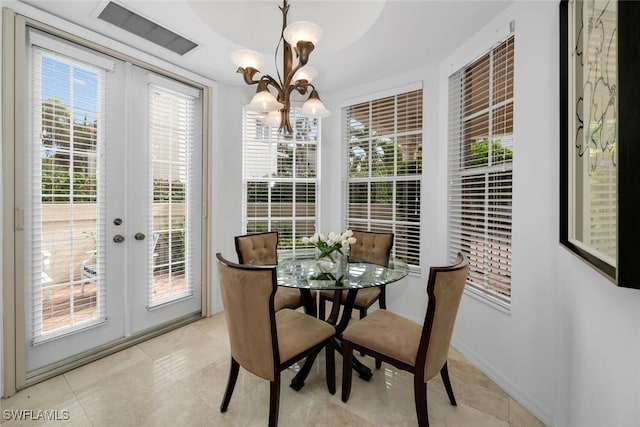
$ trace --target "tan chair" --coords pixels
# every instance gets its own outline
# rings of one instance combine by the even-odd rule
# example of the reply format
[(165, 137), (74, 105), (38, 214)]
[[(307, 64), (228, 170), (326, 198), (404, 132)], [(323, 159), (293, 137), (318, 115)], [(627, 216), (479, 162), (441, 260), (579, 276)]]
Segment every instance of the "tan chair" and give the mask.
[(277, 286), (276, 268), (264, 266), (245, 266), (229, 262), (218, 252), (217, 257), (218, 276), (229, 336), (231, 353), (231, 364), (228, 382), (221, 406), (220, 411), (225, 412), (228, 408), (240, 367), (270, 382), (270, 395), (269, 426), (277, 426), (281, 377), (280, 372), (306, 356), (315, 356), (322, 348), (326, 346), (326, 381), (330, 393), (335, 394), (334, 327), (323, 321), (300, 312), (288, 309), (282, 309), (276, 313), (274, 306), (274, 298)]
[[(376, 264), (384, 266), (388, 266), (394, 239), (394, 233), (385, 233), (358, 231), (353, 230), (353, 235), (356, 239), (356, 242), (350, 246), (349, 262), (364, 262)], [(386, 309), (386, 299), (385, 286), (379, 286), (379, 287), (365, 288), (358, 291), (353, 309), (359, 310), (361, 320), (367, 315), (367, 309), (377, 301), (381, 309)], [(324, 320), (326, 311), (326, 301), (333, 301), (334, 291), (320, 291), (319, 308), (319, 317)], [(342, 292), (341, 301), (344, 305), (347, 296), (347, 292)]]
[[(278, 231), (243, 235), (235, 237), (235, 245), (239, 263), (245, 265), (277, 265), (277, 255)], [(278, 288), (275, 298), (275, 310), (278, 311), (285, 308), (297, 309), (303, 305), (301, 294), (299, 290), (290, 288)]]
[(466, 256), (459, 253), (454, 265), (445, 267), (431, 267), (427, 286), (428, 306), (423, 326), (386, 310), (378, 310), (348, 327), (343, 334), (343, 368), (342, 401), (347, 403), (351, 387), (353, 350), (355, 349), (391, 364), (414, 375), (414, 397), (419, 426), (428, 426), (427, 395), (427, 381), (440, 373), (451, 404), (457, 406), (448, 374), (447, 361), (450, 342), (459, 305), (469, 271), (469, 264)]

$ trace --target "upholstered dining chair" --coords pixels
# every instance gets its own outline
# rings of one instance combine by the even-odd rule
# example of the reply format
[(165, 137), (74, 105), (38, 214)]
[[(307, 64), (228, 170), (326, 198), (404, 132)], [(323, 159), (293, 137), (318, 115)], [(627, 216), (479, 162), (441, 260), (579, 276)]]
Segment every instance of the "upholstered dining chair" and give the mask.
[(269, 426), (277, 426), (281, 378), (280, 372), (308, 355), (314, 355), (326, 347), (326, 381), (330, 393), (335, 394), (334, 327), (323, 321), (303, 313), (289, 309), (283, 309), (277, 312), (274, 308), (274, 298), (277, 286), (276, 266), (252, 266), (236, 264), (225, 260), (219, 252), (217, 258), (218, 277), (230, 342), (231, 362), (229, 377), (220, 409), (221, 413), (227, 411), (238, 375), (240, 366), (253, 374), (270, 382)]
[[(390, 255), (394, 240), (394, 234), (353, 230), (353, 235), (356, 239), (355, 243), (350, 245), (349, 262), (366, 262), (381, 265), (386, 267), (389, 263)], [(385, 286), (366, 288), (358, 291), (354, 305), (354, 309), (358, 310), (360, 319), (366, 316), (368, 308), (378, 300), (381, 309), (386, 309), (386, 301)], [(320, 291), (319, 306), (319, 317), (324, 320), (326, 311), (326, 301), (333, 301), (334, 291)], [(347, 292), (342, 292), (341, 301), (343, 304), (346, 300)]]
[(361, 320), (356, 321), (343, 332), (343, 364), (342, 401), (347, 402), (350, 394), (352, 378), (352, 358), (354, 349), (391, 364), (414, 375), (414, 397), (419, 427), (428, 426), (427, 391), (427, 382), (440, 372), (450, 402), (453, 406), (457, 405), (448, 374), (447, 360), (451, 337), (459, 305), (469, 270), (469, 264), (466, 256), (459, 253), (453, 265), (444, 267), (431, 267), (427, 285), (428, 303), (425, 319), (422, 325), (384, 309), (378, 310)]
[[(235, 245), (239, 263), (245, 265), (277, 265), (277, 255), (278, 231), (268, 232), (242, 235), (235, 237)], [(302, 297), (299, 290), (291, 288), (278, 288), (274, 302), (276, 311), (286, 308), (296, 309), (303, 305)]]

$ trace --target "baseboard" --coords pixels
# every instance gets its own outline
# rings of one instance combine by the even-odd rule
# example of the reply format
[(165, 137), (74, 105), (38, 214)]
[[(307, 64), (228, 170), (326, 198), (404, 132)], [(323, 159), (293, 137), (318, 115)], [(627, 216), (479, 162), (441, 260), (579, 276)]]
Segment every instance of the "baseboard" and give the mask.
[(451, 345), (462, 355), (506, 392), (534, 415), (547, 426), (552, 427), (557, 427), (555, 418), (550, 410), (542, 405), (528, 393), (501, 373), (493, 366), (475, 352), (458, 340), (452, 337)]

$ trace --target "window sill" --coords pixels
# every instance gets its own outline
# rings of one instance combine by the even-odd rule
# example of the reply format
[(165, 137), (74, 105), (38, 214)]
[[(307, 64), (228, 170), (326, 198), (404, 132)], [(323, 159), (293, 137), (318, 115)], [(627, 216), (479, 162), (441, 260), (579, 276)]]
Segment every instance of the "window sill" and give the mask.
[(511, 307), (510, 303), (508, 303), (498, 298), (488, 294), (482, 290), (468, 284), (465, 287), (464, 294), (465, 294), (505, 314), (510, 315), (511, 313)]

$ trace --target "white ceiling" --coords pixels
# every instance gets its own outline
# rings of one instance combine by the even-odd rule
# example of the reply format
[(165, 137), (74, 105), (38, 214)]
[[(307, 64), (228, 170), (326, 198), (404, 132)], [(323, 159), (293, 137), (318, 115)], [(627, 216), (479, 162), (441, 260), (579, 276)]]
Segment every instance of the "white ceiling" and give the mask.
[[(321, 92), (328, 93), (439, 62), (453, 49), (472, 36), (492, 18), (510, 5), (514, 0), (485, 1), (479, 0), (449, 0), (443, 1), (421, 0), (354, 0), (348, 1), (326, 0), (290, 0), (289, 23), (300, 20), (312, 21), (324, 29), (324, 37), (311, 55), (309, 63), (320, 72), (314, 83)], [(245, 1), (199, 0), (115, 0), (121, 5), (199, 44), (197, 48), (182, 57), (98, 19), (98, 15), (107, 4), (109, 0), (21, 0), (25, 3), (149, 53), (223, 84), (243, 85), (241, 76), (236, 73), (229, 56), (235, 49), (246, 48), (261, 51), (265, 56), (264, 73), (275, 75), (274, 54), (280, 34), (282, 16), (278, 6), (282, 6), (282, 0)]]

